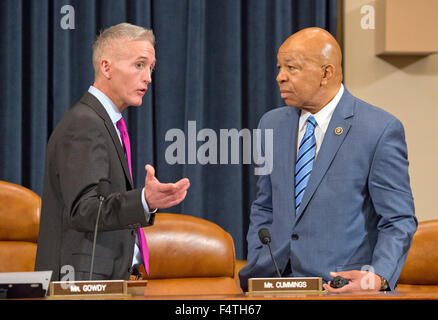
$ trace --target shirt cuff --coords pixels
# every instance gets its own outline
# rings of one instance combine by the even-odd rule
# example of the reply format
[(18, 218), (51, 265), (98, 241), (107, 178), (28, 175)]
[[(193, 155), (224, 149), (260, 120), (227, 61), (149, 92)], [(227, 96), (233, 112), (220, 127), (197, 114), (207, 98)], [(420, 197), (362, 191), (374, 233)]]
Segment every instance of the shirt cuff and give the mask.
[(141, 199), (142, 203), (145, 213), (146, 221), (149, 223), (151, 215), (152, 214), (157, 212), (157, 209), (155, 209), (151, 211), (150, 210), (145, 199), (144, 190), (144, 188), (143, 187), (141, 194)]

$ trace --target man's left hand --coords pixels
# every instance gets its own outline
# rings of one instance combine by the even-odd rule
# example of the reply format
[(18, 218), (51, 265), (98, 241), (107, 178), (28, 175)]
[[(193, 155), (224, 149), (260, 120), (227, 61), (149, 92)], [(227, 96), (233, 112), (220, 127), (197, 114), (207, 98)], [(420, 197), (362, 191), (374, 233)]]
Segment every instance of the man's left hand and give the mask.
[(381, 278), (377, 274), (370, 272), (355, 270), (350, 271), (345, 271), (334, 273), (336, 272), (330, 272), (330, 276), (334, 278), (334, 277), (339, 276), (349, 280), (349, 283), (341, 288), (333, 288), (330, 286), (331, 282), (330, 281), (322, 286), (330, 293), (343, 293), (363, 291), (372, 292), (379, 292), (381, 285)]

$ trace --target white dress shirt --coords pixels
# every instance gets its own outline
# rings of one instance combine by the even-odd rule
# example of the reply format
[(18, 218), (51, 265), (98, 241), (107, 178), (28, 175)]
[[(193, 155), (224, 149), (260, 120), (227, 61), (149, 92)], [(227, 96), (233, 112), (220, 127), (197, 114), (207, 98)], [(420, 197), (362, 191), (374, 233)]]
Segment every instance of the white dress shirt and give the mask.
[[(316, 126), (314, 131), (316, 143), (315, 159), (316, 159), (330, 121), (334, 111), (342, 96), (344, 91), (344, 87), (342, 83), (338, 92), (333, 99), (318, 112), (313, 115), (318, 125)], [(299, 120), (297, 148), (296, 153), (298, 153), (299, 146), (301, 141), (304, 136), (306, 129), (308, 116), (312, 115), (310, 112), (302, 110)]]
[[(113, 123), (115, 129), (119, 138), (120, 142), (123, 148), (123, 144), (121, 138), (120, 133), (116, 125), (116, 124), (122, 117), (121, 113), (117, 107), (110, 98), (109, 98), (102, 92), (98, 89), (93, 86), (90, 86), (88, 92), (97, 98), (102, 105), (105, 109)], [(142, 264), (142, 259), (141, 254), (138, 243), (137, 233), (135, 233), (136, 238), (132, 266), (136, 266)], [(141, 194), (141, 199), (143, 206), (145, 211), (146, 219), (148, 222), (150, 218), (150, 212), (144, 196), (144, 187)]]

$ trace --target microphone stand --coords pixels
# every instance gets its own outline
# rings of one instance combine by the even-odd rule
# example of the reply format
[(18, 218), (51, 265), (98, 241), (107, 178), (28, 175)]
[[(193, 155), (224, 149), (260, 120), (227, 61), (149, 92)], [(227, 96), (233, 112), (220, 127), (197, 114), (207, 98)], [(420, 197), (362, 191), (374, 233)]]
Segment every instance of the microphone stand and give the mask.
[(95, 249), (97, 237), (98, 223), (102, 206), (103, 200), (105, 199), (103, 195), (99, 196), (99, 206), (96, 220), (94, 233), (94, 237), (93, 244), (91, 261), (90, 274), (90, 279), (88, 280), (92, 280), (93, 269), (94, 267), (94, 263)]
[(272, 253), (271, 246), (270, 248), (270, 244), (268, 241), (267, 246), (268, 246), (272, 261), (273, 261), (274, 266), (276, 270), (276, 272), (279, 278), (280, 277), (281, 279), (281, 275), (278, 268), (276, 261), (274, 258), (273, 254)]

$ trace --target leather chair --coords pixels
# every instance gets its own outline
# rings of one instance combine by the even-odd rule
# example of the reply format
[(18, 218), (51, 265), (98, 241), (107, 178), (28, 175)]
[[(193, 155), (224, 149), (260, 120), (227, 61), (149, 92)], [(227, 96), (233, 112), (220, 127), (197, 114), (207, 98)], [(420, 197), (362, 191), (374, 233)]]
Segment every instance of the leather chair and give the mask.
[(419, 222), (417, 231), (414, 236), (412, 245), (409, 252), (398, 282), (397, 290), (402, 292), (415, 290), (416, 291), (438, 291), (438, 220), (429, 220)]
[(15, 272), (34, 271), (34, 267), (36, 254), (40, 215), (41, 205), (41, 198), (32, 191), (24, 187), (8, 182), (0, 181), (0, 272)]
[[(235, 252), (232, 237), (219, 226), (209, 221), (188, 215), (158, 213), (156, 217), (154, 226), (143, 228), (148, 242), (150, 263), (149, 276), (144, 278), (148, 280), (145, 294), (150, 295), (189, 295), (212, 294), (217, 295), (242, 293), (234, 278), (235, 262)], [(143, 268), (140, 272), (145, 273)]]

